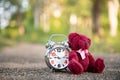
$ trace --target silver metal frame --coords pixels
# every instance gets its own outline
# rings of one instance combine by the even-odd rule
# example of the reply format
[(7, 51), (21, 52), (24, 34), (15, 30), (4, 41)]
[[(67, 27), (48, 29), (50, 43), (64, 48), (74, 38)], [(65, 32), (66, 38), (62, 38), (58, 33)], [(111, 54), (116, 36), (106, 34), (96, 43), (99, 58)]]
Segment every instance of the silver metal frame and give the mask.
[[(68, 53), (69, 51), (69, 49), (67, 37), (63, 34), (55, 34), (51, 35), (47, 43), (46, 44), (46, 50), (47, 48), (45, 55), (45, 61), (48, 67), (53, 70), (62, 70), (67, 68), (67, 66), (64, 68), (60, 69), (56, 68), (51, 65), (49, 60), (50, 56), (49, 56), (52, 50), (56, 48), (64, 48)], [(64, 40), (59, 42), (55, 42), (51, 39), (54, 37), (64, 37)]]

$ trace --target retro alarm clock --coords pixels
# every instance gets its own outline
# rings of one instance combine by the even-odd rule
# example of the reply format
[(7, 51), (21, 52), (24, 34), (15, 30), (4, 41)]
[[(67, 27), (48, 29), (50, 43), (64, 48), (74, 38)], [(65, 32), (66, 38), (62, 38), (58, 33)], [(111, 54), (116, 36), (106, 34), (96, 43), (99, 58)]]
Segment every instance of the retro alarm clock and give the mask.
[[(67, 38), (65, 35), (61, 34), (55, 34), (51, 35), (47, 43), (46, 44), (46, 50), (47, 48), (45, 56), (45, 61), (48, 67), (53, 70), (66, 70), (67, 67), (69, 62), (68, 59), (69, 52), (69, 48)], [(61, 37), (64, 39), (61, 41), (54, 41), (55, 39), (57, 37)], [(53, 39), (54, 37), (54, 40)]]

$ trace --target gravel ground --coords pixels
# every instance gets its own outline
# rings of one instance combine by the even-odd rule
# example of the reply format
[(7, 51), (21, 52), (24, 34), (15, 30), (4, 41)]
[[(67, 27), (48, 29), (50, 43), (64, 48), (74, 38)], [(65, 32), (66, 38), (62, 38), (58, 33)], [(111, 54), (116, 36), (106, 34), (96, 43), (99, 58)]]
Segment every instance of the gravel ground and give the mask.
[(79, 75), (75, 75), (71, 74), (68, 72), (52, 72), (46, 65), (44, 61), (44, 56), (45, 50), (44, 45), (33, 44), (29, 44), (23, 43), (22, 44), (18, 44), (14, 46), (10, 47), (5, 47), (0, 53), (0, 80), (120, 80), (120, 54), (92, 54), (96, 57), (94, 58), (101, 57), (105, 60), (106, 67), (103, 73), (99, 74), (100, 73), (92, 73), (84, 72), (83, 74)]

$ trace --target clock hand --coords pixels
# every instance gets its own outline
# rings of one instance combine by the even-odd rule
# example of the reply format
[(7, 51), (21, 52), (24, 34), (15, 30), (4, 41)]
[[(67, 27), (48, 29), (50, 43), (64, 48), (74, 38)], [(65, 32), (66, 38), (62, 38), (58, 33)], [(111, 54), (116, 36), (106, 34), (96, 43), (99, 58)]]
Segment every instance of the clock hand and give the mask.
[(68, 56), (64, 56), (61, 58), (65, 58), (68, 59)]
[(58, 56), (54, 57), (60, 59), (62, 59)]

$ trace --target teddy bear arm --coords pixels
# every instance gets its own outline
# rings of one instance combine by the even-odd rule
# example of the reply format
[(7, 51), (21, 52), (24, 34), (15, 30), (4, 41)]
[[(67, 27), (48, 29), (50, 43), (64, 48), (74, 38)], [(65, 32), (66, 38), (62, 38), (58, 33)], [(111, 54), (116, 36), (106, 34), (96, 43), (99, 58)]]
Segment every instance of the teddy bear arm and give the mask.
[(77, 53), (73, 50), (69, 53), (69, 61), (73, 59), (77, 61), (79, 61)]

